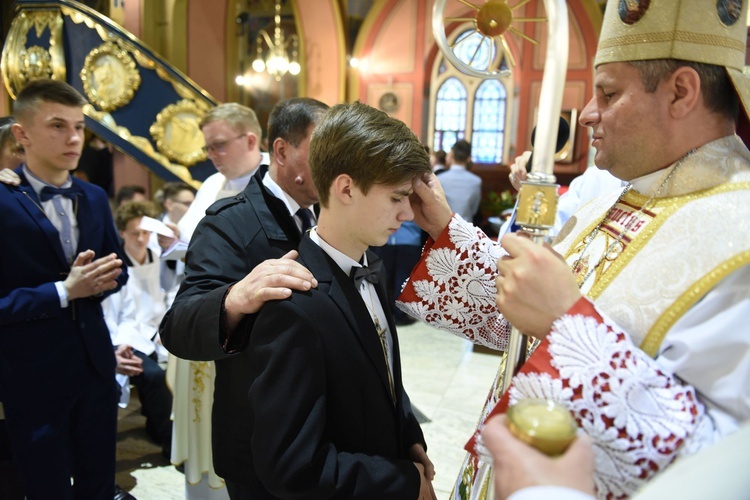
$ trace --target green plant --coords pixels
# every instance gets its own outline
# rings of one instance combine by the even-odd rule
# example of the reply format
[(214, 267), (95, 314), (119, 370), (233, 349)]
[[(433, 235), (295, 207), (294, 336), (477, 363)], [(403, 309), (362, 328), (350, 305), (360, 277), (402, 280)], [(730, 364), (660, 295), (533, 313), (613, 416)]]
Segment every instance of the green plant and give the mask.
[(489, 192), (487, 196), (482, 203), (482, 211), (489, 216), (499, 216), (504, 210), (511, 209), (515, 206), (517, 195), (513, 194), (510, 190), (505, 190), (499, 194), (494, 191)]

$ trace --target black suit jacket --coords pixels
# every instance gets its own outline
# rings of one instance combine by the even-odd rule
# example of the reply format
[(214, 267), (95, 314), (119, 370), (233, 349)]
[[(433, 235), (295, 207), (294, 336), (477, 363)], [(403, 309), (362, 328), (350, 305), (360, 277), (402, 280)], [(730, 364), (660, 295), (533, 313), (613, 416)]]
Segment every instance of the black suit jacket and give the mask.
[[(308, 236), (300, 243), (300, 260), (318, 279), (318, 287), (308, 292), (294, 292), (290, 299), (267, 303), (259, 314), (248, 347), (251, 354), (251, 385), (250, 390), (253, 466), (266, 491), (254, 493), (253, 498), (280, 498), (413, 499), (418, 497), (421, 476), (407, 453), (414, 443), (424, 444), (424, 438), (403, 388), (397, 334), (389, 309), (385, 282), (378, 285), (378, 296), (387, 315), (393, 341), (395, 405), (390, 391), (383, 351), (370, 315), (357, 289), (336, 263)], [(368, 262), (379, 260), (374, 253), (368, 252)]]
[(255, 267), (267, 259), (279, 258), (289, 251), (297, 249), (300, 239), (299, 230), (283, 202), (266, 190), (261, 181), (268, 167), (262, 167), (253, 177), (244, 191), (235, 197), (218, 201), (209, 208), (197, 228), (190, 242), (186, 260), (186, 277), (172, 306), (163, 319), (160, 329), (162, 342), (171, 353), (184, 359), (197, 360), (215, 360), (216, 372), (212, 424), (213, 466), (219, 476), (237, 483), (253, 483), (248, 474), (250, 467), (250, 445), (249, 408), (247, 397), (250, 384), (250, 354), (243, 350), (257, 315), (247, 315), (229, 339), (222, 329), (222, 304), (229, 287), (243, 278)]

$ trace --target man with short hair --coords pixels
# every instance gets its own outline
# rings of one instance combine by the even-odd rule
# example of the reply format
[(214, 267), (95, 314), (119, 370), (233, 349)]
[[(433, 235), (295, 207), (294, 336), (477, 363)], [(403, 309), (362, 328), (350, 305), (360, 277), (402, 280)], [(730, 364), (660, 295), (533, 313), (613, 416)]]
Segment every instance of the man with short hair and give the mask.
[[(183, 242), (188, 243), (207, 210), (216, 201), (233, 197), (243, 191), (260, 166), (269, 164), (267, 156), (260, 151), (261, 127), (254, 111), (250, 108), (237, 103), (223, 103), (208, 111), (201, 120), (199, 125), (204, 137), (204, 150), (218, 171), (203, 182), (192, 203), (178, 223), (175, 233)], [(211, 460), (212, 449), (204, 444), (210, 441), (206, 435), (212, 433), (210, 413), (213, 400), (215, 369), (213, 363), (192, 361), (171, 356), (167, 370), (168, 382), (174, 391), (174, 430), (172, 454), (173, 464), (185, 464), (187, 496), (200, 498), (223, 488), (223, 482), (214, 472)], [(163, 273), (171, 282), (170, 300), (184, 277), (184, 267), (175, 265), (175, 273)], [(161, 243), (167, 242), (162, 236)]]
[(0, 314), (0, 388), (15, 462), (21, 467), (27, 499), (73, 498), (78, 499), (113, 499), (114, 489), (117, 410), (117, 387), (113, 379), (115, 357), (99, 302), (127, 281), (105, 191), (71, 176), (82, 151), (84, 130), (83, 97), (65, 82), (44, 79), (31, 81), (18, 95), (14, 105), (13, 134), (26, 153), (26, 162), (16, 170), (21, 184), (0, 186), (0, 230), (7, 238), (0, 247)]
[(252, 175), (262, 163), (267, 164), (267, 158), (260, 152), (260, 142), (262, 131), (256, 115), (252, 109), (237, 103), (223, 103), (208, 111), (199, 124), (205, 140), (204, 150), (218, 171), (204, 181), (197, 193), (195, 199), (179, 223), (180, 239), (188, 243), (198, 223), (204, 217), (206, 209), (217, 200), (234, 196), (242, 191), (247, 185)]
[(126, 185), (117, 190), (115, 198), (115, 203), (117, 207), (129, 201), (148, 201), (146, 194), (146, 190), (143, 186), (137, 185)]
[[(550, 398), (569, 408), (593, 442), (596, 453), (595, 482), (599, 497), (626, 497), (675, 460), (709, 446), (750, 418), (750, 337), (746, 334), (750, 311), (750, 232), (745, 230), (750, 215), (750, 152), (734, 130), (748, 123), (750, 83), (744, 74), (747, 2), (738, 9), (728, 9), (728, 3), (703, 0), (623, 4), (609, 0), (596, 57), (595, 94), (580, 114), (580, 123), (592, 129), (596, 165), (630, 184), (625, 189), (598, 197), (580, 209), (564, 229), (554, 248), (561, 256), (518, 235), (505, 235), (501, 248), (451, 214), (441, 201), (438, 186), (416, 185), (421, 201), (415, 215), (434, 239), (401, 298), (411, 313), (441, 323), (460, 335), (504, 350), (507, 344), (508, 322), (540, 342), (500, 402), (495, 385), (483, 415), (528, 397)], [(480, 498), (488, 465), (477, 461), (472, 444), (455, 490)], [(499, 323), (492, 302), (504, 316)]]
[(319, 194), (321, 210), (318, 225), (306, 233), (299, 247), (300, 260), (319, 281), (316, 289), (295, 292), (286, 300), (268, 302), (259, 313), (249, 340), (250, 420), (253, 472), (261, 483), (254, 487), (253, 498), (318, 498), (435, 500), (431, 484), (434, 473), (423, 436), (402, 383), (397, 333), (389, 305), (386, 281), (377, 274), (383, 263), (367, 247), (383, 245), (402, 223), (413, 218), (409, 200), (413, 178), (431, 171), (428, 155), (418, 139), (405, 124), (363, 103), (333, 106), (317, 126), (310, 143), (310, 169)]
[(164, 216), (161, 220), (167, 224), (177, 224), (183, 217), (191, 206), (195, 199), (196, 190), (192, 187), (182, 182), (165, 183), (162, 189), (162, 206), (164, 210)]
[[(164, 212), (161, 219), (174, 233), (173, 237), (152, 233), (151, 244), (155, 242), (161, 247), (162, 251), (168, 250), (179, 239), (180, 233), (177, 225), (188, 211), (195, 199), (196, 190), (186, 183), (180, 182), (171, 182), (163, 184), (161, 202)], [(184, 263), (183, 259), (170, 258), (162, 261), (160, 277), (162, 288), (167, 292), (167, 305), (171, 305), (177, 292), (184, 275)]]
[[(247, 393), (250, 383), (250, 358), (245, 348), (258, 311), (266, 301), (288, 297), (293, 289), (308, 289), (315, 284), (312, 275), (294, 260), (303, 231), (314, 224), (313, 204), (317, 202), (317, 192), (310, 178), (307, 156), (310, 134), (327, 107), (324, 103), (308, 98), (295, 98), (279, 102), (270, 113), (268, 129), (271, 151), (271, 167), (261, 167), (241, 194), (214, 204), (199, 224), (191, 241), (186, 260), (186, 278), (161, 327), (162, 340), (169, 351), (184, 359), (215, 361), (216, 377), (212, 422), (213, 463), (217, 473), (225, 479), (231, 499), (253, 498), (250, 493), (257, 479), (250, 476), (250, 432)], [(179, 446), (180, 440), (174, 439), (173, 448)]]
[(443, 187), (447, 201), (452, 211), (461, 216), (466, 222), (472, 222), (475, 216), (479, 211), (481, 200), (482, 179), (468, 170), (468, 165), (471, 159), (471, 145), (467, 140), (457, 140), (447, 155), (446, 162), (450, 168), (446, 171), (440, 173), (440, 181)]

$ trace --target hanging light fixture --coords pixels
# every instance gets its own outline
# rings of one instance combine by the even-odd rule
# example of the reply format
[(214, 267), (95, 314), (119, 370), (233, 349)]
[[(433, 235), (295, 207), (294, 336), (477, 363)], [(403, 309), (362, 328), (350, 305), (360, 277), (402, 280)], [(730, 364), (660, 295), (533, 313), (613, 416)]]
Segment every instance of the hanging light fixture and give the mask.
[[(281, 27), (281, 7), (280, 0), (275, 0), (274, 30), (272, 38), (264, 28), (259, 31), (256, 41), (256, 58), (252, 64), (253, 70), (259, 73), (266, 71), (278, 81), (288, 72), (294, 76), (300, 73), (300, 65), (298, 61), (299, 37), (295, 34), (286, 37)], [(264, 59), (263, 55), (263, 45), (264, 41), (268, 48), (268, 53)], [(291, 50), (291, 57), (288, 55)]]

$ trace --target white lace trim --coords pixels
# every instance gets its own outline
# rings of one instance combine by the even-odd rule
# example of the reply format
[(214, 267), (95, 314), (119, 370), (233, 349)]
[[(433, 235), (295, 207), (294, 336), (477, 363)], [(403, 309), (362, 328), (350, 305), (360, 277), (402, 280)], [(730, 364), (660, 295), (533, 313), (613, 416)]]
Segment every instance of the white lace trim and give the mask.
[(583, 429), (593, 440), (597, 462), (595, 478), (599, 498), (625, 498), (637, 491), (649, 478), (669, 465), (688, 446), (691, 453), (713, 441), (710, 419), (704, 418), (705, 408), (698, 402), (694, 388), (682, 385), (674, 376), (663, 373), (652, 359), (634, 346), (627, 336), (615, 325), (599, 323), (596, 319), (579, 315), (566, 315), (555, 322), (548, 337), (552, 366), (559, 371), (559, 379), (544, 373), (518, 374), (510, 391), (510, 405), (523, 398), (536, 397), (553, 399), (569, 408)]
[(506, 350), (510, 326), (497, 313), (495, 302), (496, 291), (495, 280), (497, 273), (496, 262), (504, 253), (500, 245), (489, 239), (479, 230), (458, 216), (453, 216), (448, 228), (450, 241), (456, 248), (431, 248), (425, 260), (426, 269), (431, 280), (418, 280), (411, 283), (419, 301), (398, 304), (402, 310), (438, 328), (491, 348), (499, 350)]

